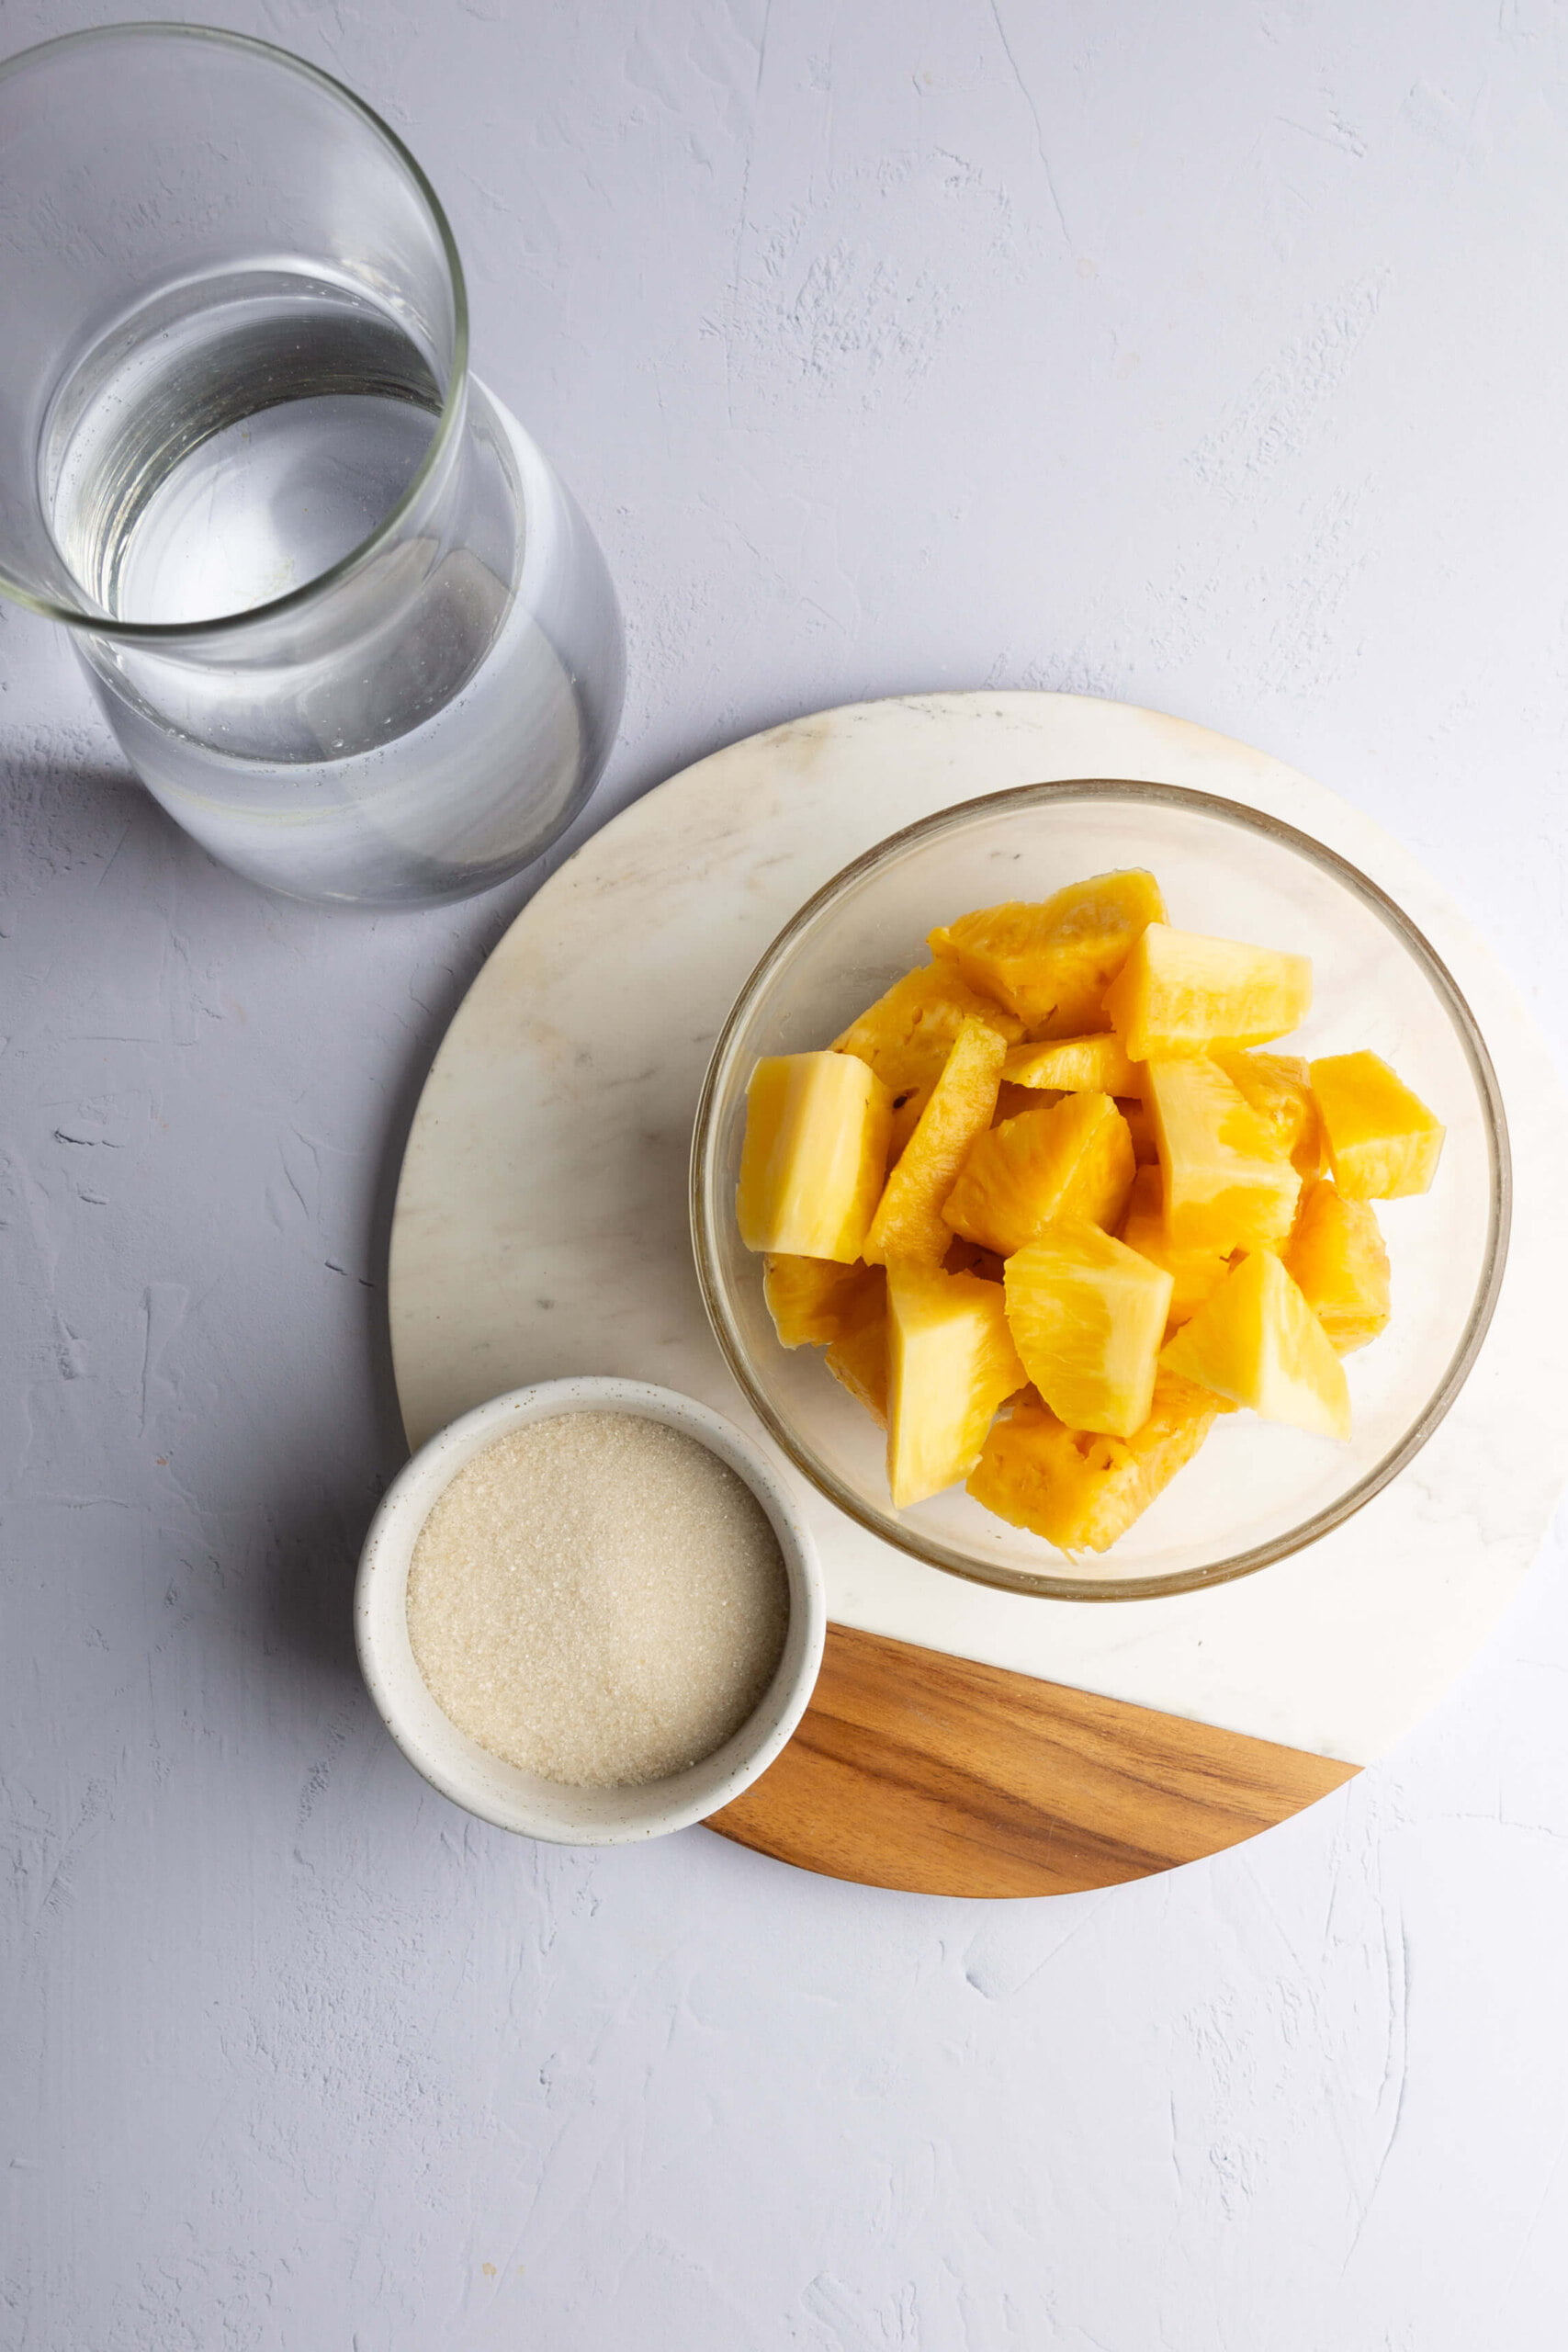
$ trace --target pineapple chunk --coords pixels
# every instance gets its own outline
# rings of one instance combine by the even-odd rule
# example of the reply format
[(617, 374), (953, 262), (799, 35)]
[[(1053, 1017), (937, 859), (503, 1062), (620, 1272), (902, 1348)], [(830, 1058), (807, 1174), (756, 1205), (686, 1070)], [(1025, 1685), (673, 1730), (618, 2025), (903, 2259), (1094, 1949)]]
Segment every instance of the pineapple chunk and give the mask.
[(1063, 1223), (1007, 1260), (1004, 1282), (1008, 1319), (1026, 1371), (1046, 1404), (1071, 1429), (1130, 1437), (1148, 1417), (1158, 1354), (1173, 1287), (1171, 1275), (1093, 1226)]
[(1163, 1174), (1167, 1229), (1171, 1240), (1183, 1249), (1210, 1248), (1225, 1254), (1239, 1249), (1281, 1245), (1290, 1232), (1302, 1179), (1278, 1147), (1275, 1134), (1213, 1059), (1197, 1057), (1153, 1061), (1148, 1066), (1149, 1106), (1154, 1118)]
[(1143, 1076), (1140, 1067), (1133, 1063), (1112, 1032), (1044, 1044), (1025, 1043), (1010, 1047), (1004, 1065), (1004, 1080), (1024, 1087), (1055, 1089), (1066, 1092), (1101, 1092), (1114, 1096), (1142, 1096)]
[(988, 997), (975, 990), (951, 962), (940, 961), (915, 968), (899, 978), (834, 1041), (834, 1050), (854, 1056), (869, 1064), (896, 1097), (912, 1092), (929, 1096), (964, 1018), (981, 1017), (1010, 1041), (1021, 1037), (1022, 1023)]
[(1003, 1280), (1004, 1261), (1001, 1255), (954, 1234), (943, 1257), (943, 1269), (950, 1273), (974, 1272), (998, 1283)]
[(1215, 1042), (1242, 1046), (1265, 1043), (1296, 1027), (1310, 1008), (1313, 980), (1309, 957), (1171, 929), (1162, 922), (1151, 922), (1139, 936), (1103, 1000), (1104, 1014), (1134, 1061), (1203, 1052)]
[(1343, 1197), (1330, 1182), (1316, 1181), (1306, 1186), (1296, 1224), (1283, 1255), (1284, 1265), (1313, 1309), (1337, 1351), (1342, 1355), (1368, 1343), (1381, 1333), (1390, 1319), (1390, 1267), (1374, 1211), (1369, 1203)]
[[(765, 1057), (752, 1072), (737, 1197), (737, 1217), (744, 1246), (755, 1250), (852, 1262), (859, 1257), (884, 1184), (891, 1113), (889, 1091), (863, 1061), (826, 1051)], [(1006, 1046), (997, 1038), (998, 1063)]]
[(1322, 1115), (1332, 1170), (1339, 1191), (1348, 1199), (1393, 1198), (1426, 1193), (1433, 1181), (1445, 1135), (1443, 1125), (1378, 1056), (1366, 1051), (1315, 1060), (1310, 1066), (1311, 1083)]
[(1322, 1122), (1311, 1090), (1308, 1063), (1303, 1058), (1220, 1047), (1213, 1056), (1249, 1104), (1266, 1121), (1274, 1135), (1276, 1148), (1285, 1155), (1304, 1179), (1321, 1174), (1325, 1157)]
[(972, 1016), (962, 1024), (916, 1128), (887, 1180), (860, 1252), (870, 1263), (886, 1263), (896, 1257), (939, 1268), (952, 1235), (940, 1212), (973, 1142), (990, 1125), (1007, 1041), (984, 1019)]
[(804, 1256), (771, 1255), (764, 1260), (763, 1292), (780, 1341), (787, 1348), (835, 1342), (858, 1318), (865, 1295), (880, 1296), (881, 1273), (860, 1263), (847, 1264)]
[(1157, 1167), (1138, 1168), (1134, 1181), (1121, 1237), (1127, 1246), (1171, 1273), (1174, 1284), (1168, 1315), (1168, 1332), (1184, 1324), (1224, 1279), (1230, 1264), (1227, 1256), (1213, 1248), (1179, 1249), (1170, 1242), (1165, 1225), (1162, 1176)]
[(931, 1088), (925, 1087), (898, 1097), (894, 1101), (889, 1137), (888, 1162), (889, 1170), (896, 1162), (909, 1140), (930, 1098)]
[(1109, 1095), (1068, 1094), (1054, 1107), (1032, 1110), (991, 1129), (975, 1143), (942, 1212), (945, 1222), (956, 1232), (1006, 1258), (1038, 1237), (1048, 1224), (1065, 1218), (1109, 1227), (1119, 1222), (1128, 1197), (1135, 1167), (1128, 1127)]
[(1350, 1433), (1350, 1401), (1343, 1366), (1311, 1307), (1278, 1257), (1264, 1249), (1244, 1258), (1164, 1350), (1162, 1366), (1269, 1419), (1343, 1440)]
[(889, 1267), (887, 1283), (888, 1476), (895, 1509), (904, 1510), (966, 1476), (978, 1458), (987, 1430), (998, 1406), (1025, 1385), (1025, 1374), (1010, 1338), (1001, 1289), (971, 1274), (954, 1275), (897, 1262)]
[(886, 1429), (888, 1415), (888, 1326), (886, 1280), (879, 1270), (871, 1270), (874, 1283), (861, 1294), (841, 1334), (828, 1347), (825, 1362), (833, 1377)]
[(1153, 875), (1135, 870), (1100, 876), (1063, 888), (1042, 903), (1012, 902), (972, 913), (931, 933), (929, 944), (937, 958), (953, 964), (965, 980), (1003, 1005), (1041, 1038), (1070, 1038), (1107, 1024), (1100, 1008), (1107, 982), (1121, 968), (1145, 924), (1164, 919), (1164, 903)]
[(1139, 1167), (1156, 1164), (1158, 1158), (1157, 1139), (1152, 1116), (1145, 1101), (1134, 1098), (1118, 1098), (1117, 1106), (1127, 1123), (1134, 1146), (1135, 1162)]
[(1029, 1112), (1049, 1107), (1065, 1098), (1057, 1090), (1039, 1090), (1010, 1081), (1004, 1077), (998, 1090), (997, 1111), (993, 1124), (997, 1125)]
[(1086, 1549), (1103, 1554), (1120, 1538), (1200, 1448), (1221, 1408), (1219, 1398), (1164, 1369), (1156, 1375), (1149, 1416), (1129, 1440), (1069, 1430), (1048, 1408), (1020, 1402), (992, 1428), (967, 1487), (971, 1495), (989, 1511), (1067, 1552)]

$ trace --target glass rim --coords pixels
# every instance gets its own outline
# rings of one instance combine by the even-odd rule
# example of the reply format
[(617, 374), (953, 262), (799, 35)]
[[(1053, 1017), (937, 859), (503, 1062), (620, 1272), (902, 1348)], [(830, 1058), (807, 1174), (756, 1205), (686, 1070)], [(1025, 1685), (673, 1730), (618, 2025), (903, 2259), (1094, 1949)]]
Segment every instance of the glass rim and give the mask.
[(196, 41), (245, 52), (313, 84), (366, 122), (410, 179), (431, 218), (445, 256), (453, 304), (453, 349), (449, 378), (432, 441), (404, 491), (367, 536), (311, 581), (264, 604), (193, 621), (155, 623), (121, 621), (59, 602), (23, 584), (0, 563), (0, 594), (43, 617), (84, 634), (122, 642), (173, 645), (223, 635), (302, 610), (362, 569), (393, 537), (447, 453), (462, 410), (468, 369), (469, 322), (466, 280), (453, 232), (434, 186), (407, 145), (372, 107), (337, 78), (279, 44), (213, 26), (154, 19), (118, 22), (69, 33), (30, 46), (0, 62), (0, 85), (52, 55), (128, 39)]
[[(867, 1532), (924, 1563), (975, 1583), (1043, 1599), (1108, 1602), (1171, 1597), (1228, 1583), (1304, 1549), (1349, 1520), (1406, 1467), (1446, 1418), (1472, 1369), (1495, 1314), (1506, 1261), (1512, 1216), (1512, 1162), (1506, 1110), (1489, 1050), (1461, 989), (1426, 936), (1392, 897), (1340, 854), (1270, 813), (1193, 788), (1139, 780), (1081, 778), (1010, 787), (937, 810), (878, 842), (818, 888), (775, 936), (739, 989), (710, 1057), (694, 1123), (688, 1195), (694, 1258), (705, 1310), (728, 1367), (770, 1435), (817, 1490)], [(1210, 815), (1262, 834), (1315, 864), (1363, 899), (1412, 954), (1443, 1006), (1472, 1070), (1482, 1111), (1491, 1177), (1485, 1259), (1462, 1332), (1423, 1410), (1394, 1445), (1339, 1498), (1281, 1534), (1198, 1568), (1120, 1579), (1023, 1572), (998, 1563), (994, 1566), (900, 1525), (889, 1504), (886, 1516), (872, 1511), (789, 1427), (753, 1378), (743, 1342), (730, 1317), (709, 1218), (715, 1113), (720, 1088), (728, 1078), (741, 1027), (759, 993), (818, 916), (896, 852), (916, 842), (956, 830), (979, 811), (1075, 797), (1155, 801)]]

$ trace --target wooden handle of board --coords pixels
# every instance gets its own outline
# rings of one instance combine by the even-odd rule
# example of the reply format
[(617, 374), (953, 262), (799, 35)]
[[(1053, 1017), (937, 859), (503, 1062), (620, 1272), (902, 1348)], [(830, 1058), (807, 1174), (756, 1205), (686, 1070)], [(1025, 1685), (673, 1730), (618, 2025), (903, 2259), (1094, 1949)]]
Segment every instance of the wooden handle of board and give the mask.
[(804, 1869), (883, 1887), (973, 1897), (1039, 1895), (1105, 1887), (1160, 1871), (1228, 1848), (1288, 1817), (1355, 1776), (1356, 1766), (841, 1626), (829, 1625), (822, 1671), (810, 1707), (784, 1752), (751, 1788), (707, 1823), (722, 1835)]

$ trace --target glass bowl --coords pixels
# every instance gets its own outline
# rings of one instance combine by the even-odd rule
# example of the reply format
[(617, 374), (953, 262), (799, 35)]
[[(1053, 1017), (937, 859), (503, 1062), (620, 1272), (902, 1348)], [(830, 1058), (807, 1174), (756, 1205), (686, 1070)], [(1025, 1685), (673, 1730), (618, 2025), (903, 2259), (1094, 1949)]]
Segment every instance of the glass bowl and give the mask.
[[(919, 822), (867, 853), (818, 892), (775, 939), (741, 991), (716, 1045), (698, 1109), (692, 1161), (692, 1220), (697, 1269), (708, 1315), (729, 1365), (766, 1429), (822, 1494), (870, 1532), (931, 1566), (984, 1583), (1055, 1599), (1146, 1598), (1188, 1590), (1246, 1575), (1325, 1535), (1408, 1465), (1454, 1400), (1483, 1339), (1501, 1282), (1509, 1221), (1509, 1159), (1504, 1108), (1487, 1049), (1455, 983), (1418, 930), (1371, 881), (1311, 838), (1257, 811), (1197, 792), (1149, 783), (1089, 780), (1032, 786), (975, 799)], [(1377, 1342), (1347, 1357), (1354, 1433), (1346, 1444), (1240, 1414), (1221, 1418), (1201, 1453), (1107, 1555), (1067, 1555), (987, 1513), (958, 1486), (900, 1513), (888, 1499), (881, 1430), (829, 1374), (819, 1350), (779, 1345), (762, 1295), (762, 1261), (741, 1246), (733, 1214), (749, 1076), (759, 1057), (825, 1046), (901, 972), (926, 958), (926, 933), (964, 911), (1011, 899), (1038, 899), (1070, 881), (1132, 865), (1154, 870), (1178, 927), (1275, 944), (1313, 957), (1316, 995), (1309, 1020), (1280, 1048), (1310, 1057), (1366, 1047), (1382, 1055), (1447, 1124), (1447, 1145), (1430, 1193), (1376, 1204), (1392, 1262), (1393, 1319)]]

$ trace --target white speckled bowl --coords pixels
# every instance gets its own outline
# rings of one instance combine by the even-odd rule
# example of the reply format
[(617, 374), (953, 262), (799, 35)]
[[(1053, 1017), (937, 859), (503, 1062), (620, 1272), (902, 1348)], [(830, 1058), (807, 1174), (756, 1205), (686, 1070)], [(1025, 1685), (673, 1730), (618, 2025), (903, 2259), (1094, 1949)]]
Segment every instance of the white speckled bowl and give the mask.
[[(807, 1704), (819, 1670), (826, 1624), (824, 1585), (816, 1553), (790, 1491), (757, 1447), (714, 1411), (671, 1390), (625, 1379), (579, 1376), (518, 1388), (473, 1409), (432, 1438), (400, 1473), (384, 1498), (367, 1537), (357, 1577), (355, 1605), (356, 1646), (367, 1685), (393, 1738), (418, 1771), (457, 1804), (500, 1827), (550, 1842), (576, 1845), (626, 1843), (654, 1838), (697, 1823), (737, 1797), (763, 1772), (787, 1742)], [(415, 1542), (437, 1498), (458, 1471), (492, 1442), (526, 1424), (596, 1408), (632, 1414), (662, 1422), (697, 1439), (744, 1480), (766, 1512), (779, 1543), (789, 1582), (790, 1619), (779, 1668), (753, 1714), (712, 1757), (664, 1780), (619, 1788), (586, 1790), (551, 1781), (504, 1762), (462, 1733), (436, 1704), (413, 1659), (406, 1623), (406, 1588)]]

